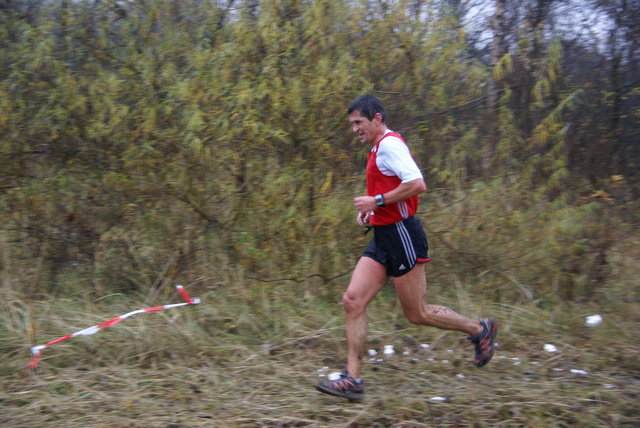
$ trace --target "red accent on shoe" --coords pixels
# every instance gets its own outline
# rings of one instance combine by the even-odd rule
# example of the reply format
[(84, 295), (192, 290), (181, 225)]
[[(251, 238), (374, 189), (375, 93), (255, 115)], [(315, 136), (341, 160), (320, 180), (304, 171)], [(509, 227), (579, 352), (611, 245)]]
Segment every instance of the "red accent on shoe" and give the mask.
[(481, 367), (488, 363), (493, 357), (495, 349), (494, 341), (497, 334), (498, 326), (496, 321), (492, 318), (481, 319), (483, 330), (482, 332), (467, 338), (475, 344), (475, 350), (476, 354), (473, 361), (476, 366)]

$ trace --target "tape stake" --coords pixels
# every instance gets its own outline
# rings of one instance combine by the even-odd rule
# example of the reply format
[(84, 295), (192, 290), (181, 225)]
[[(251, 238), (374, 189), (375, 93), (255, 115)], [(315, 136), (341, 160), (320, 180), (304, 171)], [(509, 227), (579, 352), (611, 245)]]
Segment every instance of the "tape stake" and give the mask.
[(172, 304), (141, 309), (132, 311), (107, 321), (105, 321), (96, 325), (56, 339), (44, 345), (35, 346), (30, 349), (33, 356), (32, 360), (27, 364), (27, 368), (36, 369), (40, 358), (45, 349), (55, 344), (77, 336), (88, 336), (96, 333), (100, 330), (104, 328), (110, 327), (127, 318), (141, 313), (154, 312), (162, 310), (175, 308), (184, 306), (200, 304), (201, 300), (198, 298), (191, 298), (182, 285), (176, 285), (178, 291), (184, 299), (185, 303)]

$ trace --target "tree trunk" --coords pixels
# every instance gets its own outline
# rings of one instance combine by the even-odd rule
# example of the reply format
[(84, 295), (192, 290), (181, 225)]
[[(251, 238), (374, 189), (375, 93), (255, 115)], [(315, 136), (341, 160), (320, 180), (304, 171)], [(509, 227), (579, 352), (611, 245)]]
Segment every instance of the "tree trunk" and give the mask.
[[(483, 155), (482, 167), (485, 179), (489, 177), (490, 168), (494, 152), (499, 138), (498, 131), (498, 112), (499, 86), (499, 82), (496, 77), (496, 73), (492, 73), (489, 84), (488, 93), (487, 119), (488, 133), (485, 143)], [(491, 56), (492, 71), (505, 53), (505, 8), (506, 0), (496, 0), (496, 8), (492, 22), (493, 34), (493, 38)]]

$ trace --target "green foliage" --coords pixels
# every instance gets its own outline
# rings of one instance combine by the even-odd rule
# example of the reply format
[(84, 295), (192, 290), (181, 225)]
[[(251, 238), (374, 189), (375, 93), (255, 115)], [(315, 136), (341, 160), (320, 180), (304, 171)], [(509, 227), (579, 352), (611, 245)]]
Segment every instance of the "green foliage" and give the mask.
[[(98, 293), (160, 288), (170, 283), (237, 274), (234, 265), (246, 275), (280, 284), (312, 278), (336, 278), (347, 273), (367, 239), (354, 225), (352, 198), (364, 192), (363, 168), (367, 150), (357, 145), (349, 129), (344, 110), (355, 95), (372, 91), (386, 102), (389, 126), (404, 135), (433, 192), (425, 205), (425, 217), (464, 215), (450, 235), (462, 244), (476, 243), (478, 255), (485, 239), (500, 238), (492, 260), (505, 260), (491, 269), (514, 284), (547, 273), (508, 262), (507, 254), (521, 253), (509, 235), (528, 236), (542, 218), (555, 240), (549, 243), (531, 235), (527, 248), (559, 245), (557, 257), (590, 235), (585, 222), (577, 222), (576, 230), (557, 229), (559, 220), (548, 213), (565, 210), (578, 213), (579, 196), (601, 189), (591, 176), (589, 182), (572, 163), (575, 115), (589, 100), (586, 90), (573, 89), (564, 76), (561, 43), (554, 40), (536, 61), (528, 62), (526, 49), (504, 56), (492, 71), (477, 58), (452, 8), (439, 2), (380, 2), (278, 1), (232, 3), (153, 0), (142, 4), (53, 2), (29, 18), (3, 10), (0, 83), (0, 192), (3, 229), (20, 266), (37, 266), (26, 277), (24, 291), (31, 296), (44, 296), (72, 270)], [(486, 123), (485, 90), (491, 74), (505, 83), (496, 116), (497, 142), (491, 161), (492, 175), (481, 180)], [(535, 63), (530, 88), (514, 85), (523, 64)], [(613, 200), (625, 209), (633, 198), (630, 180)], [(463, 273), (469, 268), (456, 249), (449, 262)], [(560, 262), (546, 265), (553, 282), (567, 266)], [(487, 281), (487, 275), (474, 267), (468, 281)], [(501, 291), (499, 298), (520, 298), (523, 287), (513, 293)], [(533, 251), (521, 257), (536, 259)], [(595, 235), (609, 233), (606, 226)]]

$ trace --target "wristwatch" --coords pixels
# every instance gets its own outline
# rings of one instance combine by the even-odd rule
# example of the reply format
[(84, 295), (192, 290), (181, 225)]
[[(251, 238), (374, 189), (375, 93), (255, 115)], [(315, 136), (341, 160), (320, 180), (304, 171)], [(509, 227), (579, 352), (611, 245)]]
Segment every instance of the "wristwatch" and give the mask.
[(384, 198), (382, 194), (377, 194), (379, 195), (374, 196), (376, 205), (380, 207), (386, 206), (385, 205), (385, 203)]

